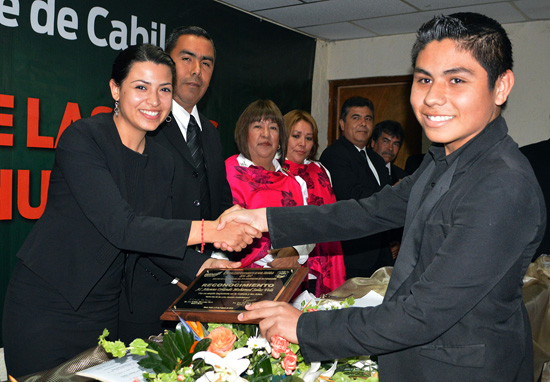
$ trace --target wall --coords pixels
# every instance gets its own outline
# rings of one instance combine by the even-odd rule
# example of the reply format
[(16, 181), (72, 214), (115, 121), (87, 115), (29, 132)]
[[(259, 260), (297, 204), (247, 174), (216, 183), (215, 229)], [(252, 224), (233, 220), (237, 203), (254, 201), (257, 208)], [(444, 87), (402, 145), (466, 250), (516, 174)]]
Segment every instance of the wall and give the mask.
[[(550, 20), (503, 25), (508, 32), (513, 44), (515, 62), (514, 67), (516, 82), (504, 114), (509, 126), (510, 134), (520, 146), (550, 138), (550, 81), (548, 71), (550, 64)], [(415, 34), (402, 35), (343, 41), (329, 43), (318, 40), (315, 61), (312, 100), (312, 114), (316, 119), (320, 128), (320, 152), (326, 147), (327, 135), (329, 95), (328, 81), (340, 79), (404, 75), (411, 74), (410, 51), (415, 39)]]
[[(235, 124), (240, 114), (248, 104), (259, 98), (273, 99), (284, 112), (297, 108), (309, 110), (310, 106), (315, 43), (314, 39), (270, 23), (210, 0), (156, 0), (153, 8), (147, 0), (92, 0), (82, 1), (60, 0), (0, 0), (0, 317), (4, 303), (4, 297), (11, 271), (16, 262), (16, 254), (45, 207), (49, 175), (59, 135), (73, 121), (99, 111), (109, 111), (113, 104), (108, 85), (113, 58), (129, 44), (149, 42), (162, 46), (171, 30), (180, 25), (198, 25), (208, 30), (216, 45), (216, 64), (210, 87), (198, 106), (201, 113), (218, 122), (225, 157), (236, 153), (233, 134)], [(51, 240), (63, 240), (61, 236)]]

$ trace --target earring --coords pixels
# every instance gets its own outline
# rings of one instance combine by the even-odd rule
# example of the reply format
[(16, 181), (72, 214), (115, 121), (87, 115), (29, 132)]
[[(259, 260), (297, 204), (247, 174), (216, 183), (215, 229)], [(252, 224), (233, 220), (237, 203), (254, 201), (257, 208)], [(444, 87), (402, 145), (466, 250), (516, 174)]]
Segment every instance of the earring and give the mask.
[(116, 117), (120, 116), (119, 115), (120, 110), (119, 107), (119, 102), (117, 99), (115, 102), (114, 112)]
[(168, 124), (169, 123), (172, 121), (172, 118), (169, 114), (165, 120)]

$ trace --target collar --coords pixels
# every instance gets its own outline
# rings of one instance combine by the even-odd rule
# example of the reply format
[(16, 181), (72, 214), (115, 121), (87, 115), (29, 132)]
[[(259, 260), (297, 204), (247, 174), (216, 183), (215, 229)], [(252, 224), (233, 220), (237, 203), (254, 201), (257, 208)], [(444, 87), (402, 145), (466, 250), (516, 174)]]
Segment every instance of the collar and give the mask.
[[(172, 100), (172, 113), (178, 124), (181, 130), (186, 133), (188, 124), (190, 119), (190, 115), (194, 116), (196, 121), (202, 131), (202, 127), (198, 110), (196, 104), (193, 108), (191, 114), (186, 110), (174, 100)], [(184, 138), (186, 135), (184, 133)]]
[(499, 116), (485, 127), (481, 132), (460, 148), (449, 155), (445, 155), (444, 145), (438, 144), (433, 144), (428, 151), (433, 158), (436, 164), (440, 163), (449, 166), (460, 156), (461, 158), (457, 168), (456, 173), (464, 171), (476, 160), (487, 153), (490, 149), (507, 136), (508, 130), (506, 122), (502, 116)]
[[(252, 161), (247, 158), (242, 154), (239, 154), (237, 158), (238, 163), (240, 166), (248, 168), (248, 167), (253, 166), (258, 167)], [(287, 174), (283, 171), (281, 166), (279, 162), (275, 157), (273, 160), (273, 164), (275, 168), (275, 172), (280, 172), (286, 175)]]
[[(308, 164), (312, 163), (314, 162), (306, 158), (302, 164), (303, 165), (310, 165)], [(285, 161), (289, 161), (290, 162), (288, 158), (285, 157)]]

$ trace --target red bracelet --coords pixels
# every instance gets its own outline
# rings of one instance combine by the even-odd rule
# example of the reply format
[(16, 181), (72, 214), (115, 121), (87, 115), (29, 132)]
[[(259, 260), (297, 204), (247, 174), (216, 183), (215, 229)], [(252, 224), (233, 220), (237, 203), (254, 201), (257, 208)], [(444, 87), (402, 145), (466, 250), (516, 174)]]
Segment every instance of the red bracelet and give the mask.
[(204, 238), (204, 219), (202, 219), (201, 230), (201, 248), (200, 253), (203, 254), (205, 245)]

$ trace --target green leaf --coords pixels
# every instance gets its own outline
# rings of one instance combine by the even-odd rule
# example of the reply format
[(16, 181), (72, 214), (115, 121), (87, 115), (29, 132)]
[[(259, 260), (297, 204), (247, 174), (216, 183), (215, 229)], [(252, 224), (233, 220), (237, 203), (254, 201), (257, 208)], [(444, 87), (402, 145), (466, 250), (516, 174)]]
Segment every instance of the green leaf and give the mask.
[(143, 340), (138, 338), (131, 342), (129, 346), (130, 348), (130, 352), (131, 354), (140, 355), (145, 355), (148, 344)]
[(158, 352), (158, 354), (147, 352), (148, 357), (138, 361), (139, 365), (145, 368), (151, 369), (155, 371), (155, 373), (170, 373), (176, 366), (174, 362), (164, 361), (167, 359), (164, 351), (162, 347), (158, 344), (154, 342), (150, 342), (149, 345), (150, 348)]
[(177, 347), (175, 343), (175, 335), (172, 331), (168, 331), (164, 334), (163, 339), (163, 347), (166, 353), (170, 358), (172, 360), (177, 363), (178, 354), (176, 353), (177, 351)]
[(110, 353), (115, 357), (120, 358), (126, 355), (127, 350), (125, 345), (122, 341), (118, 340), (114, 342), (106, 341), (106, 345), (104, 347), (106, 351)]
[(253, 371), (254, 371), (254, 376), (256, 377), (272, 375), (272, 368), (271, 361), (269, 357), (265, 357), (256, 364)]
[(187, 332), (183, 332), (181, 327), (176, 329), (175, 334), (175, 343), (177, 347), (180, 354), (189, 353), (190, 347), (191, 349), (192, 344), (191, 340), (190, 340)]

